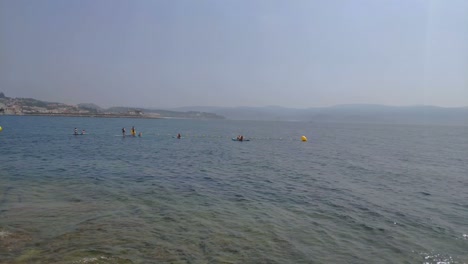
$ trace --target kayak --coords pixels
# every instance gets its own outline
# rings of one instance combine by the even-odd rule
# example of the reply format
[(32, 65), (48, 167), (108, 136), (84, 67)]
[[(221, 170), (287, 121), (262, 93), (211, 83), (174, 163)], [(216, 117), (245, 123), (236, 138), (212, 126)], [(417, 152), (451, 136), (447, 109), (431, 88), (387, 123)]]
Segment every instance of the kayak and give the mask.
[(244, 139), (241, 141), (236, 138), (232, 138), (232, 141), (240, 141), (241, 142), (246, 141), (250, 141), (250, 139)]

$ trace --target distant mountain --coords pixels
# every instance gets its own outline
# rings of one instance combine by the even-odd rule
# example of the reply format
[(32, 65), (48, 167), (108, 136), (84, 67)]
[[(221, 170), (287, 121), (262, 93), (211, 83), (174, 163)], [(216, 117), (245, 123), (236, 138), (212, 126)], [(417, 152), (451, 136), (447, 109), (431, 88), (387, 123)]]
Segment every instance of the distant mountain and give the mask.
[(77, 105), (79, 108), (92, 110), (95, 111), (101, 111), (104, 109), (99, 106), (95, 104), (91, 103), (82, 103)]
[(468, 125), (468, 107), (447, 108), (434, 106), (390, 106), (370, 104), (349, 104), (347, 105), (338, 105), (330, 107), (323, 107), (302, 109), (278, 107), (279, 106), (255, 107), (187, 107), (177, 108), (173, 110), (194, 111), (204, 111), (218, 114), (224, 116), (229, 119), (242, 120), (275, 120), (296, 121), (319, 122), (338, 122), (361, 123), (384, 123), (407, 124), (451, 124)]
[(208, 112), (195, 110), (191, 111), (186, 111), (182, 110), (178, 111), (172, 110), (165, 110), (149, 108), (145, 108), (123, 107), (112, 107), (104, 110), (104, 111), (112, 113), (132, 112), (133, 111), (149, 114), (154, 114), (158, 115), (162, 117), (171, 118), (180, 118), (203, 119), (224, 119), (224, 117), (220, 115)]
[(23, 115), (52, 115), (85, 116), (129, 117), (168, 118), (215, 119), (254, 120), (322, 122), (371, 123), (412, 124), (437, 124), (468, 125), (468, 107), (447, 108), (443, 107), (421, 105), (417, 106), (390, 106), (371, 104), (356, 104), (338, 105), (330, 107), (320, 107), (303, 109), (289, 108), (278, 106), (254, 107), (212, 107), (206, 106), (184, 107), (169, 109), (141, 108), (133, 107), (113, 107), (105, 109), (93, 104), (68, 105), (63, 103), (47, 102), (29, 98), (9, 98), (0, 92), (0, 114)]
[(214, 113), (224, 116), (228, 119), (239, 120), (305, 120), (304, 118), (300, 118), (303, 114), (304, 109), (299, 109), (279, 107), (275, 106), (259, 107), (249, 107), (245, 106), (241, 107), (211, 107), (198, 106), (194, 107), (183, 107), (171, 109), (178, 111), (200, 111)]

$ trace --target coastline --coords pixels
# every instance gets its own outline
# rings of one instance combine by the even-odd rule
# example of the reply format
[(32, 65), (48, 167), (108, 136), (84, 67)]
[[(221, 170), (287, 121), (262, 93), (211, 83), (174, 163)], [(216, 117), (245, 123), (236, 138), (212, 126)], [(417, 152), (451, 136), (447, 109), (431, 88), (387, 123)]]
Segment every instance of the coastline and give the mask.
[(129, 118), (150, 119), (162, 119), (165, 118), (160, 116), (142, 115), (135, 115), (113, 114), (92, 114), (64, 113), (29, 113), (27, 114), (23, 113), (21, 114), (2, 114), (5, 116), (47, 116), (68, 117), (79, 117), (100, 118)]

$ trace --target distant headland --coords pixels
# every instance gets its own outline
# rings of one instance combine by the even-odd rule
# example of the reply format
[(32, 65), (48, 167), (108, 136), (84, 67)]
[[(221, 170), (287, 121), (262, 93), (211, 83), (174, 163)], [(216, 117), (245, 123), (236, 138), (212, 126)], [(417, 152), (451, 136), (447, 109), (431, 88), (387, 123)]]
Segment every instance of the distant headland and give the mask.
[(204, 111), (224, 116), (226, 119), (237, 120), (260, 120), (283, 121), (295, 121), (325, 123), (363, 123), (386, 124), (420, 124), (461, 125), (468, 126), (468, 107), (441, 107), (424, 105), (414, 106), (391, 106), (371, 104), (350, 104), (346, 105), (339, 105), (327, 107), (315, 107), (303, 109), (281, 107), (279, 106), (253, 107), (184, 107), (172, 109), (178, 111)]
[(105, 109), (93, 104), (84, 104), (72, 105), (54, 102), (48, 102), (30, 98), (11, 98), (4, 95), (4, 93), (0, 92), (0, 115), (18, 115), (41, 116), (59, 116), (82, 117), (94, 117), (117, 118), (151, 118), (155, 119), (162, 118), (175, 118), (198, 119), (224, 119), (223, 116), (212, 113), (196, 111), (178, 111), (160, 110), (139, 108), (127, 107), (113, 107)]

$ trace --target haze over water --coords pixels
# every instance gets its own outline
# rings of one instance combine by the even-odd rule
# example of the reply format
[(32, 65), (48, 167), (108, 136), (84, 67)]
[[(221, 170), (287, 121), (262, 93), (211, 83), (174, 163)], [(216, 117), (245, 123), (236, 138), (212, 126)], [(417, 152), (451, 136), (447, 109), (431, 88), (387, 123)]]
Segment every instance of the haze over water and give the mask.
[(274, 105), (297, 108), (319, 107), (344, 104), (425, 105), (452, 107), (468, 107), (468, 48), (468, 2), (464, 0), (398, 0), (386, 1), (364, 0), (355, 1), (311, 0), (282, 1), (278, 0), (199, 1), (101, 0), (62, 1), (58, 0), (2, 0), (0, 4), (0, 91), (11, 97), (25, 97), (72, 104), (93, 103), (104, 107), (125, 106), (166, 108), (192, 106), (263, 106)]
[[(460, 126), (430, 126), (302, 123), (298, 122), (270, 122), (116, 119), (2, 116), (0, 122), (4, 129), (0, 136), (0, 263), (441, 263), (467, 263), (468, 205), (466, 173), (468, 169), (468, 128)], [(129, 130), (133, 124), (143, 138), (120, 137), (120, 129), (124, 126)], [(252, 139), (248, 142), (234, 142), (230, 139), (240, 134)], [(88, 131), (89, 135), (71, 136), (74, 127)], [(300, 142), (301, 134), (310, 138), (308, 143)], [(181, 132), (181, 140), (172, 137)]]

